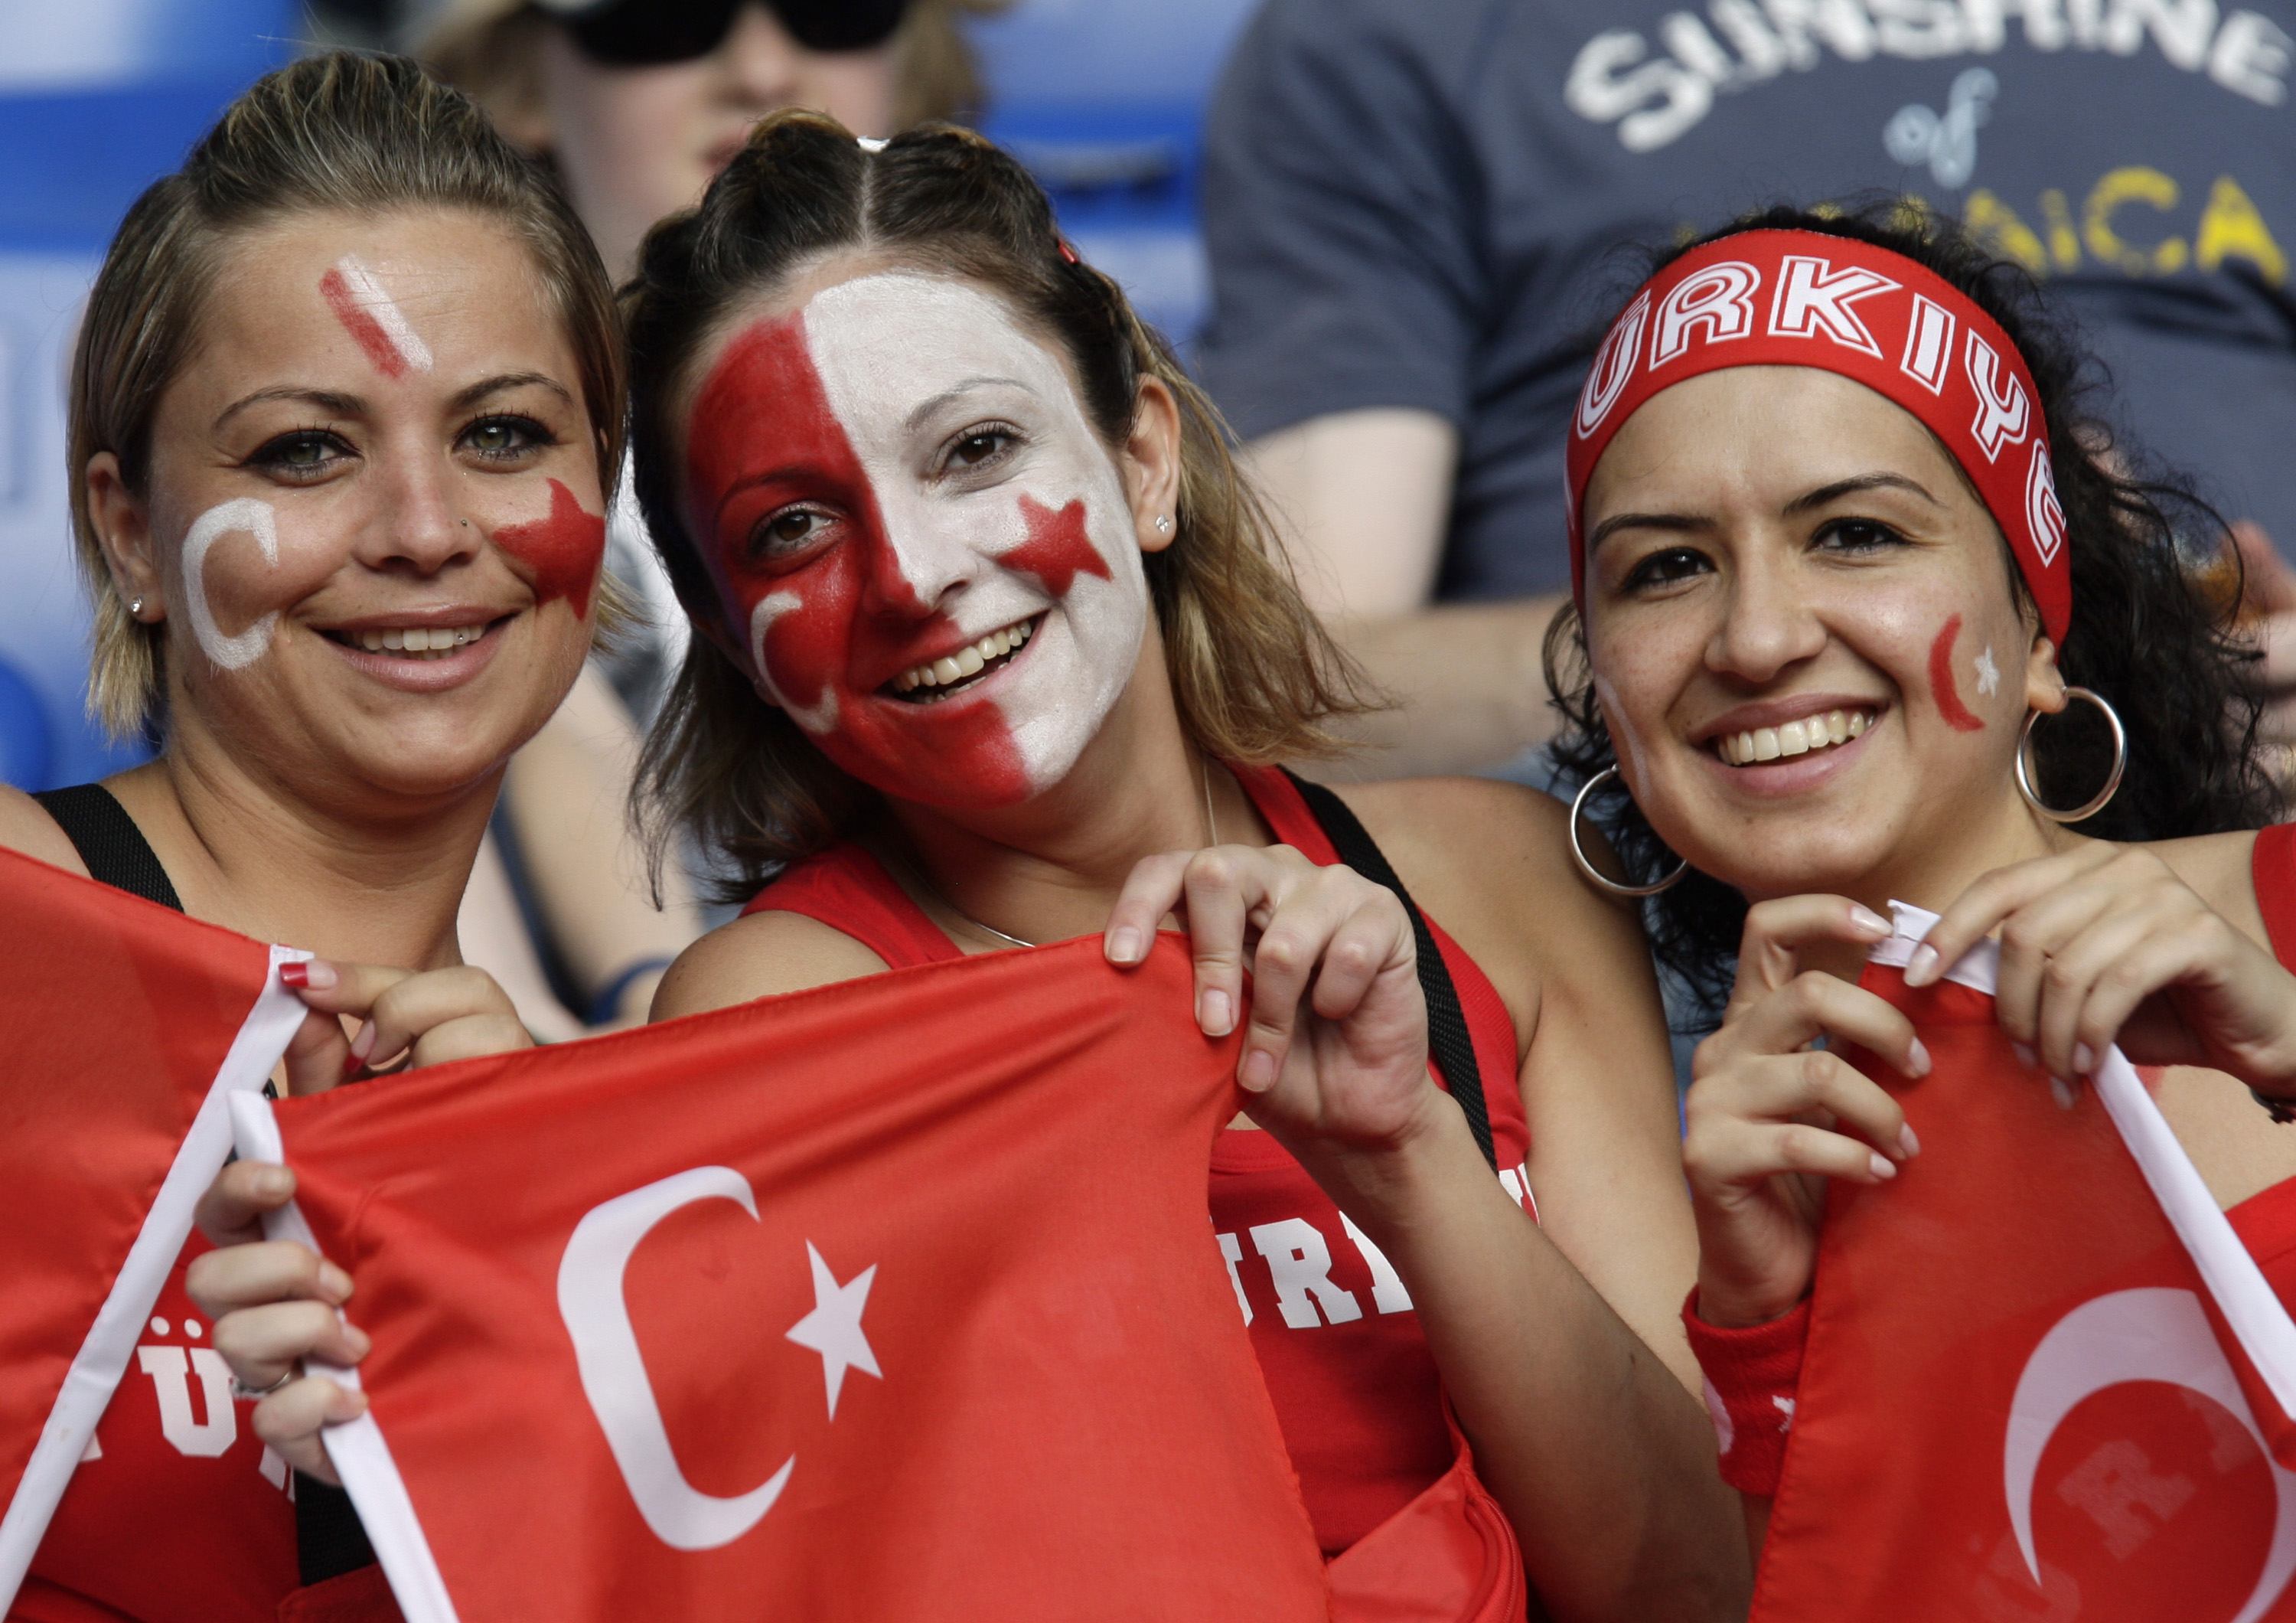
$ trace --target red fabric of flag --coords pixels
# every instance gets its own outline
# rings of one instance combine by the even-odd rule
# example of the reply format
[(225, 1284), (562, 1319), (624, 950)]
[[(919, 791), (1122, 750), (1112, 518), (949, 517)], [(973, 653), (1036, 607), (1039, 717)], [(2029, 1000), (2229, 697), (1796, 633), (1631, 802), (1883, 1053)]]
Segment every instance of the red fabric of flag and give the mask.
[[(1901, 1101), (1924, 1149), (1886, 1185), (1832, 1187), (1813, 1298), (1808, 1349), (1754, 1602), (1757, 1623), (1853, 1618), (1873, 1623), (2049, 1619), (2055, 1623), (2245, 1623), (2296, 1617), (2296, 1479), (2275, 1461), (2268, 1443), (2284, 1421), (2218, 1315), (2210, 1287), (2132, 1153), (2143, 1136), (2117, 1129), (2098, 1086), (2082, 1085), (2061, 1106), (2046, 1075), (2018, 1059), (1985, 993), (1948, 982), (1912, 991), (1897, 970), (1874, 967), (1863, 982), (1911, 1016), (1934, 1061), (1931, 1075), (1910, 1086), (1880, 1064), (1867, 1069)], [(2183, 1159), (2162, 1128), (2144, 1152)]]
[(1186, 953), (1170, 936), (1134, 972), (1107, 966), (1096, 939), (880, 976), (580, 1044), (414, 1073), (275, 1107), (302, 1216), (358, 1282), (348, 1315), (374, 1339), (361, 1372), (372, 1413), (329, 1439), (408, 1618), (618, 1619), (1308, 1619), (1326, 1615), (1324, 1570), (1203, 1205), (1210, 1142), (1234, 1110), (1234, 1042), (1210, 1042), (1193, 1026)]
[[(9, 1236), (0, 1310), (0, 1611), (12, 1598), (191, 1229), (193, 1204), (231, 1150), (224, 1092), (261, 1088), (304, 1010), (270, 978), (279, 952), (11, 852), (0, 851), (0, 1232)], [(140, 1528), (138, 1539), (166, 1543), (175, 1528)]]

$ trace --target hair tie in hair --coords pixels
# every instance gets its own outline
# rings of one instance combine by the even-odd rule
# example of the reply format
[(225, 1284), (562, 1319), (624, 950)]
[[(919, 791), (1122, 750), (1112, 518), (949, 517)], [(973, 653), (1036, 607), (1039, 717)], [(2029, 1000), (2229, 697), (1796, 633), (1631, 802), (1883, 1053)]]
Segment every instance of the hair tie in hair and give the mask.
[(1080, 264), (1079, 257), (1069, 241), (1064, 236), (1056, 237), (1057, 249), (1063, 260), (1071, 265)]
[(2062, 647), (2070, 621), (2071, 593), (2064, 516), (2057, 494), (2038, 394), (2023, 358), (1997, 323), (1964, 292), (1906, 256), (1861, 242), (1815, 232), (1763, 229), (1734, 234), (1685, 253), (1647, 282), (1608, 330), (1578, 401), (1566, 457), (1573, 595), (1584, 609), (1584, 547), (1579, 515), (1587, 485), (1604, 448), (1633, 413), (1664, 389), (1695, 375), (1742, 366), (1802, 366), (1833, 372), (1869, 387), (1923, 422), (1949, 450), (2005, 535), (2048, 634)]

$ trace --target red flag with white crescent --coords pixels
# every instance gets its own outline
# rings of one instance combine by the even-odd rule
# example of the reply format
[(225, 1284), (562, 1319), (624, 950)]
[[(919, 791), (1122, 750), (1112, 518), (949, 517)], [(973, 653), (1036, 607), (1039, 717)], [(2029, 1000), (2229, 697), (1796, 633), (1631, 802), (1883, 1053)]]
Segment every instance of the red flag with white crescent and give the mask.
[(261, 1090), (306, 1010), (272, 973), (279, 962), (308, 955), (266, 946), (7, 850), (0, 853), (0, 1232), (7, 1235), (0, 1314), (0, 1612), (7, 1609), (192, 1228), (193, 1206), (232, 1149), (226, 1095)]
[(1997, 949), (1981, 946), (1931, 988), (1907, 989), (1898, 968), (1934, 918), (1900, 906), (1898, 937), (1877, 952), (1862, 983), (1907, 1013), (1931, 1054), (1932, 1072), (1917, 1083), (1868, 1067), (1898, 1097), (1924, 1148), (1888, 1185), (1833, 1186), (1821, 1243), (1808, 1347), (1753, 1607), (1756, 1623), (1856, 1618), (1866, 1623), (2048, 1619), (2054, 1623), (2242, 1623), (2296, 1619), (2296, 1475), (2283, 1464), (2296, 1437), (2296, 1330), (2122, 1056), (2110, 1050), (2094, 1080), (2061, 1101), (2046, 1075), (2022, 1062), (1996, 1022), (1991, 996)]
[(373, 1408), (328, 1441), (409, 1621), (690, 1619), (1323, 1619), (1323, 1567), (1205, 1211), (1210, 1141), (1234, 1112), (1234, 1042), (1210, 1042), (1193, 1026), (1186, 952), (1168, 935), (1136, 971), (1109, 967), (1096, 939), (887, 974), (583, 1043), (440, 1067), (243, 1112), (242, 1149), (261, 1150), (275, 1124), (299, 1182), (295, 1212), (358, 1283), (348, 1314), (374, 1341), (361, 1373)]

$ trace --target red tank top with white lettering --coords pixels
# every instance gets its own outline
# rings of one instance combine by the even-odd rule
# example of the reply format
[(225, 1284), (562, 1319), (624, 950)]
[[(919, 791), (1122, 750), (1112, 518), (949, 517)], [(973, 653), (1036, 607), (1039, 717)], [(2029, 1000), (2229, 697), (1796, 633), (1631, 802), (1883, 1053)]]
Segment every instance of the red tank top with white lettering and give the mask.
[[(2296, 1304), (2296, 1179), (2289, 1179), (2265, 1190), (2228, 1210), (2226, 1216), (2283, 1303)], [(2257, 835), (2251, 863), (2252, 883), (2272, 948), (2282, 965), (2296, 971), (2296, 824), (2283, 824), (2263, 829)], [(2259, 1118), (2259, 1129), (2296, 1133), (2296, 1125), (2266, 1128)]]
[(229, 1369), (210, 1344), (210, 1325), (184, 1291), (185, 1269), (209, 1245), (195, 1233), (179, 1256), (95, 1431), (94, 1445), (74, 1472), (8, 1616), (9, 1623), (275, 1623), (280, 1604), (299, 1582), (295, 1515), (286, 1464), (255, 1437), (250, 1420), (252, 1404), (231, 1397)]
[[(1443, 1413), (1437, 1372), (1403, 1285), (1370, 1241), (1358, 1234), (1300, 1165), (1265, 1133), (1235, 1129), (1223, 1133), (1212, 1154), (1210, 1183), (1210, 1218), (1323, 1549), (1330, 1555), (1345, 1549), (1417, 1496), (1452, 1466), (1456, 1451)], [(962, 955), (866, 849), (848, 841), (790, 870), (759, 893), (743, 910), (799, 913), (855, 938), (896, 968)], [(1518, 1088), (1516, 1034), (1500, 996), (1477, 964), (1431, 919), (1428, 925), (1456, 989), (1477, 1059), (1504, 1187), (1528, 1210), (1528, 1131)], [(1231, 768), (1278, 838), (1323, 866), (1339, 858), (1293, 784), (1274, 769)]]

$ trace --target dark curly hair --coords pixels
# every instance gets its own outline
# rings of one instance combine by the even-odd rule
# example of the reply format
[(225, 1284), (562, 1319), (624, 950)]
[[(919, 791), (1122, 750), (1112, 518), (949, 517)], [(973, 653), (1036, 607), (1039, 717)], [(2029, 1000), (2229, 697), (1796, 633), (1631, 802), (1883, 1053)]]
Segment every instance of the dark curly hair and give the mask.
[[(2058, 663), (2068, 683), (2092, 689), (2112, 704), (2127, 731), (2128, 774), (2112, 801), (2080, 826), (2083, 833), (2116, 841), (2152, 840), (2263, 827), (2281, 814), (2282, 796), (2257, 759), (2258, 696), (2246, 673), (2257, 653), (2234, 633), (2239, 567), (2221, 520), (2173, 475), (2140, 467), (2090, 405), (2106, 383), (2070, 321), (2054, 309), (2026, 270), (1990, 255), (1950, 221), (1882, 203), (1846, 215), (1775, 207), (1652, 257), (1646, 275), (1706, 243), (1748, 230), (1783, 229), (1826, 234), (1883, 248), (1919, 263), (1968, 296), (1997, 322), (2022, 354), (2037, 388), (2066, 523), (2075, 612)], [(1714, 1007), (1726, 993), (1748, 905), (1736, 890), (1695, 869), (1644, 905), (1657, 960), (1680, 975)], [(1582, 623), (1569, 606), (1550, 625), (1545, 649), (1546, 679), (1565, 723), (1552, 748), (1568, 779), (1579, 783), (1618, 762), (1593, 691)], [(2035, 732), (2036, 789), (2052, 804), (2075, 803), (2090, 795), (2110, 770), (2110, 736), (2087, 711), (2076, 707), (2078, 718)], [(1656, 878), (1676, 861), (1615, 775), (1590, 797), (1587, 809), (1633, 879)], [(2187, 559), (2206, 559), (2232, 586), (2198, 577)], [(2030, 603), (2021, 573), (2008, 567), (2021, 602)]]

